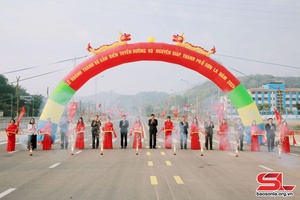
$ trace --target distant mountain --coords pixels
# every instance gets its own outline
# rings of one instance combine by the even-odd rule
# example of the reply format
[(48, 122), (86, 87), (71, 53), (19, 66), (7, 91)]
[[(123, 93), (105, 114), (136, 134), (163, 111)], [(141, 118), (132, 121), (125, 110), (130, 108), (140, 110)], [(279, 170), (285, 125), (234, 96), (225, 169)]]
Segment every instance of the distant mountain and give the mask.
[[(149, 105), (154, 106), (159, 106), (159, 103), (165, 100), (170, 95), (165, 92), (160, 92), (154, 91), (152, 92), (141, 92), (134, 95), (121, 95), (116, 93), (104, 92), (98, 93), (96, 98), (95, 95), (87, 96), (75, 96), (73, 101), (81, 101), (82, 109), (87, 108), (92, 108), (92, 110), (97, 109), (99, 110), (99, 105), (101, 102), (101, 108), (102, 112), (109, 110), (111, 110), (114, 112), (131, 113), (135, 113), (135, 114), (139, 113), (143, 111), (145, 106)], [(97, 105), (95, 105), (95, 98), (97, 101)]]
[[(97, 94), (97, 103), (96, 108), (100, 102), (102, 111), (112, 110), (114, 111), (135, 114), (149, 114), (149, 109), (159, 112), (163, 112), (167, 109), (176, 108), (184, 110), (184, 106), (188, 101), (190, 104), (192, 109), (198, 108), (204, 112), (214, 110), (213, 104), (223, 92), (211, 81), (208, 81), (195, 86), (182, 94), (170, 95), (165, 92), (159, 92), (155, 91), (149, 92), (141, 92), (134, 95), (122, 95), (115, 93), (105, 92)], [(247, 89), (256, 88), (261, 88), (262, 86), (271, 82), (276, 82), (281, 81), (285, 84), (286, 88), (300, 88), (300, 84), (299, 77), (277, 77), (270, 75), (262, 75), (257, 74), (253, 75), (238, 77), (238, 78)], [(85, 97), (74, 97), (75, 101), (81, 101), (83, 109), (89, 107), (93, 110), (95, 107), (95, 95)]]

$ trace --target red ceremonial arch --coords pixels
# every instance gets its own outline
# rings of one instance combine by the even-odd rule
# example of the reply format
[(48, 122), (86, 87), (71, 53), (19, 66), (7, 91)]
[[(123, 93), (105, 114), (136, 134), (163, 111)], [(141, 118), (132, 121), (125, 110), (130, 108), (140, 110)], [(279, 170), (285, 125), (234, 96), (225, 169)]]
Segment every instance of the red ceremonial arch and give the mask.
[(215, 83), (223, 92), (227, 94), (232, 103), (236, 108), (246, 128), (250, 126), (253, 120), (256, 120), (258, 125), (263, 129), (262, 119), (255, 104), (245, 88), (236, 77), (232, 74), (223, 66), (208, 56), (216, 52), (215, 47), (208, 51), (199, 46), (196, 46), (184, 41), (185, 39), (183, 34), (170, 37), (174, 43), (173, 44), (161, 43), (155, 42), (154, 37), (149, 37), (147, 42), (143, 42), (130, 44), (127, 42), (131, 40), (131, 34), (120, 34), (119, 41), (113, 43), (108, 45), (104, 45), (97, 48), (93, 48), (88, 44), (88, 51), (92, 52), (94, 55), (78, 65), (67, 75), (63, 79), (52, 93), (47, 102), (40, 118), (39, 125), (39, 129), (47, 122), (47, 118), (51, 118), (51, 121), (54, 127), (55, 132), (61, 116), (67, 104), (72, 98), (76, 91), (82, 87), (89, 79), (106, 70), (119, 65), (126, 63), (141, 61), (161, 61), (180, 65), (195, 71), (206, 77)]

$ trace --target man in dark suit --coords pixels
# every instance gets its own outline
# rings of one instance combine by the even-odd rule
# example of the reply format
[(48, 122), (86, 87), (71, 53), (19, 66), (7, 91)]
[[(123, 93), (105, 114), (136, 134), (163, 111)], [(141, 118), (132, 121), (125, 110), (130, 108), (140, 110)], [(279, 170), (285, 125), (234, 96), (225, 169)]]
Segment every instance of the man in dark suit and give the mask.
[[(127, 119), (126, 121), (126, 115), (124, 115), (123, 114), (122, 119), (119, 123), (120, 132), (121, 136), (121, 146), (122, 150), (124, 147), (126, 150), (127, 144), (127, 138), (129, 123)], [(125, 144), (124, 145), (123, 140), (125, 140)]]
[(153, 114), (151, 114), (151, 119), (148, 120), (149, 130), (149, 141), (150, 149), (156, 149), (156, 140), (157, 128), (158, 122), (156, 118), (155, 120), (155, 115)]
[(269, 117), (268, 122), (265, 126), (265, 129), (267, 133), (267, 143), (269, 153), (270, 151), (274, 151), (274, 147), (275, 135), (276, 127), (274, 123), (273, 125), (273, 120), (274, 119), (270, 118)]
[(92, 148), (95, 149), (95, 140), (96, 142), (96, 148), (100, 147), (99, 146), (99, 136), (101, 124), (101, 120), (100, 122), (99, 117), (98, 115), (95, 115), (95, 119), (94, 119), (91, 124), (92, 130), (91, 128), (92, 136)]
[(187, 140), (189, 125), (187, 121), (186, 120), (185, 116), (183, 116), (180, 123), (179, 122), (180, 132), (180, 145), (181, 149), (187, 149)]

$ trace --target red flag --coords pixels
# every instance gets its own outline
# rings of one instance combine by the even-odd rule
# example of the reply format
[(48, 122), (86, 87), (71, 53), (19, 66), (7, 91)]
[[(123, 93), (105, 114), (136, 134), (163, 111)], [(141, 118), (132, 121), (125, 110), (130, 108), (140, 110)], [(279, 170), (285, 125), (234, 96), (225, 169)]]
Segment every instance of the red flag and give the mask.
[(216, 111), (216, 115), (217, 113), (219, 123), (221, 123), (223, 119), (224, 111), (224, 104), (222, 103), (215, 103), (214, 106)]
[(190, 107), (190, 104), (185, 104), (183, 105), (187, 108)]
[(174, 117), (177, 118), (178, 118), (178, 115), (179, 111), (178, 110), (174, 110), (173, 113)]
[(84, 109), (81, 114), (80, 117), (82, 117), (85, 113), (85, 109)]
[(278, 125), (281, 125), (282, 121), (282, 117), (281, 116), (278, 112), (276, 108), (274, 108), (274, 111), (275, 115)]
[(17, 126), (19, 126), (21, 120), (25, 113), (25, 110), (24, 105), (21, 109), (21, 112), (17, 120)]
[(78, 102), (69, 102), (68, 105), (68, 114), (69, 120), (72, 124), (72, 121), (76, 113), (77, 108), (78, 104)]
[(88, 117), (88, 121), (90, 121), (92, 114), (93, 116), (93, 111), (92, 113), (91, 111)]

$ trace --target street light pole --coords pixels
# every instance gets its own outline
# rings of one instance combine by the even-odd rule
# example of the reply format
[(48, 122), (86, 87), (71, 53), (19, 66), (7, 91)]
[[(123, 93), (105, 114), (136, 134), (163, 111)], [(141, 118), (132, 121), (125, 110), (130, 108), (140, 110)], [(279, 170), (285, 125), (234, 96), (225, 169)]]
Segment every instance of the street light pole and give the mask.
[(11, 95), (11, 119), (13, 116), (13, 94), (9, 94)]
[[(187, 99), (188, 97), (187, 104), (188, 104), (187, 111), (187, 118), (188, 116), (189, 108), (190, 104), (189, 100), (189, 96), (187, 93)], [(187, 92), (189, 89), (189, 81), (183, 79), (179, 79), (182, 81), (186, 83), (187, 85)]]
[(34, 97), (32, 97), (32, 118), (34, 115)]
[(175, 103), (175, 107), (174, 105), (176, 111), (177, 100), (175, 92), (176, 93), (177, 92), (171, 89), (169, 90), (174, 93), (174, 97), (175, 101), (174, 99)]
[(16, 94), (17, 101), (16, 103), (17, 105), (16, 116), (18, 119), (19, 113), (19, 84), (20, 76), (17, 76), (16, 79), (17, 79)]
[(96, 115), (97, 107), (97, 79), (103, 78), (105, 76), (103, 75), (99, 77), (95, 77), (95, 108), (94, 112)]
[(117, 90), (118, 89), (114, 89), (110, 90), (110, 100), (109, 105), (111, 108), (112, 104), (112, 95), (113, 91)]

